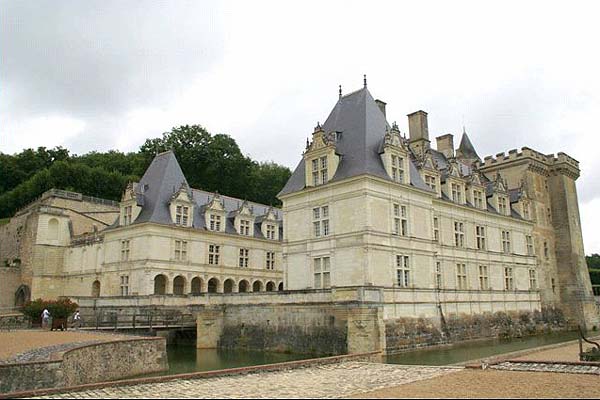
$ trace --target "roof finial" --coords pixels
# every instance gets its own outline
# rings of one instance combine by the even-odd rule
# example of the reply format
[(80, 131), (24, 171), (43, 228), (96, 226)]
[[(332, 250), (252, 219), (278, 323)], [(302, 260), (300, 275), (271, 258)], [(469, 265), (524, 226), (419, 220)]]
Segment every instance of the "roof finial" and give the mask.
[(342, 96), (342, 87), (343, 86), (339, 85), (339, 96), (340, 100)]
[(365, 73), (363, 77), (364, 84), (364, 88), (367, 88), (367, 78)]

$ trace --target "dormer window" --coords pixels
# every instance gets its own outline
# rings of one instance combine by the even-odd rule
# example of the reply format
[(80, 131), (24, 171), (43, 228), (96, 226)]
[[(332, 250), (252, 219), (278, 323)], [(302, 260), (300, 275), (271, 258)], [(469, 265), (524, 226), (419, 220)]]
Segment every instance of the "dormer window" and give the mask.
[(123, 225), (128, 225), (132, 223), (132, 206), (125, 206), (123, 212)]
[(221, 216), (213, 214), (210, 215), (210, 220), (209, 229), (212, 231), (221, 231)]
[(189, 207), (180, 205), (176, 205), (176, 225), (187, 226), (188, 226), (189, 218)]
[(240, 234), (243, 235), (249, 236), (250, 234), (250, 221), (246, 220), (240, 220)]
[(507, 215), (508, 208), (507, 207), (507, 199), (504, 197), (499, 196), (498, 199), (498, 212), (503, 215)]
[(484, 196), (483, 191), (475, 189), (473, 191), (473, 204), (476, 208), (481, 209), (485, 208), (484, 207)]
[(317, 186), (321, 184), (326, 184), (328, 181), (328, 166), (327, 155), (319, 158), (312, 160), (312, 168), (313, 186)]
[(430, 187), (433, 191), (437, 192), (437, 178), (434, 176), (425, 174), (425, 181), (426, 185)]
[(530, 220), (530, 218), (529, 203), (527, 202), (523, 202), (522, 204), (523, 214), (523, 218), (527, 220)]
[(268, 224), (266, 226), (266, 235), (267, 239), (274, 240), (275, 240), (276, 225)]
[(452, 200), (455, 202), (462, 204), (463, 202), (462, 189), (461, 185), (455, 183), (451, 183), (451, 190)]
[(391, 165), (392, 174), (392, 178), (395, 182), (404, 183), (404, 158), (397, 155), (392, 154), (391, 157), (392, 162)]

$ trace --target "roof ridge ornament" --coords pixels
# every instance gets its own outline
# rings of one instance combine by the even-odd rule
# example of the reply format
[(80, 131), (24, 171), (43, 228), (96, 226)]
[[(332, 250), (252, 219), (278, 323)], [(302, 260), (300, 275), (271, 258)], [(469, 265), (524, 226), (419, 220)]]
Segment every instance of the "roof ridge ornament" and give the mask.
[(363, 76), (363, 80), (364, 88), (367, 88), (367, 76), (365, 73)]
[(339, 99), (343, 98), (342, 97), (342, 85), (339, 85)]

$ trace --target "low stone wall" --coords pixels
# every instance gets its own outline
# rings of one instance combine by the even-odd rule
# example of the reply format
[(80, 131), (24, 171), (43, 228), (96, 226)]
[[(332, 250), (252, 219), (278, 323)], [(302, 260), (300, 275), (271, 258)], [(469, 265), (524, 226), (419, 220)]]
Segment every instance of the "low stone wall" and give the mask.
[(93, 344), (76, 348), (65, 352), (61, 360), (57, 361), (10, 364), (0, 365), (0, 393), (16, 392), (46, 388), (54, 388), (106, 381), (149, 373), (164, 371), (168, 369), (168, 363), (166, 351), (166, 342), (164, 338), (138, 338)]
[(560, 309), (548, 308), (541, 311), (503, 312), (477, 314), (473, 315), (461, 314), (451, 314), (443, 322), (436, 319), (414, 318), (402, 318), (385, 321), (385, 329), (386, 351), (390, 353), (443, 344), (483, 338), (509, 338), (520, 337), (565, 330), (569, 327)]
[(20, 313), (13, 313), (9, 314), (0, 315), (0, 330), (26, 329), (30, 327), (31, 323), (28, 317)]

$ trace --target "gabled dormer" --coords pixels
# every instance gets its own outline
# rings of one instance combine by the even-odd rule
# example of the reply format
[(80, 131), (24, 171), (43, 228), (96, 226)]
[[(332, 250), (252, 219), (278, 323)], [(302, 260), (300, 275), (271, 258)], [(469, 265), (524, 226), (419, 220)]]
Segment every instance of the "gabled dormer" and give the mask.
[(306, 149), (303, 156), (305, 161), (305, 174), (306, 180), (305, 185), (308, 187), (314, 187), (328, 183), (334, 176), (338, 166), (340, 157), (336, 152), (337, 132), (332, 132), (326, 133), (318, 122), (314, 130), (311, 141), (307, 141)]
[(486, 210), (487, 208), (487, 204), (486, 189), (481, 174), (477, 171), (473, 171), (467, 179), (467, 192), (468, 200), (474, 207), (479, 209)]
[(191, 227), (193, 224), (194, 205), (191, 191), (186, 183), (182, 183), (179, 189), (173, 192), (169, 204), (169, 208), (171, 219), (175, 225), (185, 227)]
[(138, 182), (129, 182), (122, 196), (120, 204), (120, 212), (119, 225), (124, 226), (132, 224), (137, 218), (142, 210), (143, 202), (143, 188), (140, 188)]
[(430, 151), (427, 151), (419, 162), (418, 167), (422, 178), (426, 185), (436, 193), (438, 198), (441, 197), (441, 175), (438, 168), (436, 163)]
[(206, 206), (204, 215), (206, 228), (211, 231), (220, 232), (225, 232), (226, 228), (226, 224), (227, 212), (225, 209), (224, 204), (218, 192), (209, 202)]
[(519, 188), (515, 191), (514, 196), (511, 192), (511, 205), (519, 214), (523, 219), (528, 220), (533, 220), (531, 210), (531, 199), (528, 193), (525, 182), (522, 180)]
[(389, 176), (394, 182), (406, 184), (410, 184), (409, 163), (409, 152), (408, 147), (404, 140), (400, 135), (397, 125), (394, 123), (391, 129), (386, 131), (383, 140), (383, 142), (380, 154), (384, 167)]
[(445, 180), (442, 185), (442, 190), (450, 200), (458, 204), (466, 204), (466, 183), (461, 173), (460, 167), (456, 159), (449, 159)]
[(279, 231), (280, 223), (275, 212), (271, 206), (267, 211), (265, 215), (260, 218), (261, 220), (260, 225), (261, 231), (264, 237), (269, 240), (279, 240)]
[(511, 215), (511, 210), (510, 199), (507, 184), (498, 171), (494, 179), (488, 187), (488, 200), (493, 207), (494, 207), (499, 214), (509, 216)]
[(248, 236), (254, 236), (254, 229), (255, 217), (253, 214), (253, 208), (249, 206), (247, 201), (244, 201), (237, 210), (233, 212), (233, 220), (236, 231), (241, 235)]

